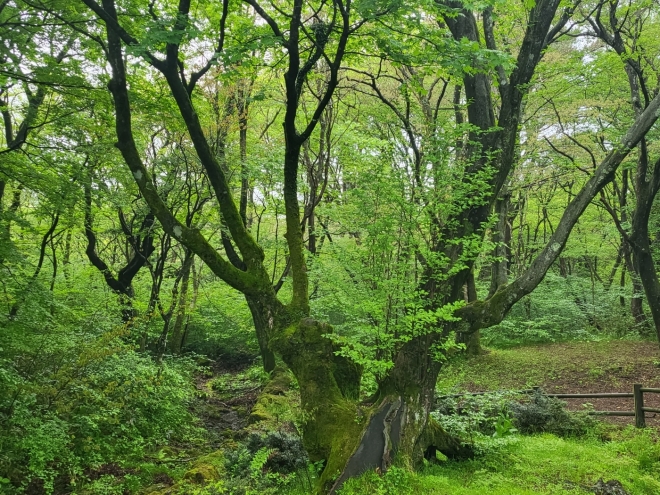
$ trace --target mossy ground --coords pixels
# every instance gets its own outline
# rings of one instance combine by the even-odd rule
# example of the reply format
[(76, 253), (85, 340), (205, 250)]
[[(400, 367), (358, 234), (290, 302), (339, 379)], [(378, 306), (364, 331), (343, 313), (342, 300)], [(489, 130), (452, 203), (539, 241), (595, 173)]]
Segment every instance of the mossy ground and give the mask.
[(605, 481), (617, 479), (631, 495), (657, 495), (660, 491), (660, 448), (656, 434), (650, 431), (635, 431), (632, 427), (618, 433), (618, 438), (607, 443), (595, 438), (583, 439), (563, 439), (547, 434), (538, 436), (518, 437), (507, 446), (477, 459), (459, 462), (446, 461), (436, 465), (428, 466), (417, 473), (395, 470), (382, 477), (374, 473), (368, 473), (361, 478), (349, 481), (341, 491), (341, 495), (362, 495), (366, 494), (395, 495), (415, 494), (438, 495), (471, 495), (594, 494), (589, 489), (602, 477)]
[[(550, 435), (508, 437), (508, 443), (476, 459), (458, 462), (448, 461), (426, 466), (415, 473), (400, 469), (393, 469), (383, 477), (373, 472), (348, 482), (343, 489), (342, 495), (390, 494), (469, 495), (588, 494), (588, 489), (600, 479), (619, 480), (631, 495), (660, 495), (660, 447), (656, 430), (652, 428), (642, 431), (623, 426), (608, 426), (604, 436), (602, 431), (583, 439), (561, 438)], [(631, 380), (652, 384), (660, 378), (657, 344), (643, 341), (603, 341), (599, 342), (575, 342), (494, 350), (479, 356), (454, 358), (445, 366), (438, 383), (439, 393), (451, 393), (469, 390), (519, 389), (538, 385), (548, 388), (569, 385), (606, 391), (628, 386)], [(293, 411), (299, 410), (299, 398), (286, 373), (262, 389), (264, 400), (255, 404), (251, 412), (266, 415), (260, 423), (275, 426), (293, 422)], [(212, 379), (206, 389), (209, 395), (227, 401), (249, 382), (251, 389), (263, 382), (256, 368), (236, 375), (225, 375)], [(182, 473), (175, 477), (175, 486), (161, 486), (162, 493), (176, 493), (177, 489), (201, 495), (228, 493), (224, 480), (195, 483)], [(303, 495), (311, 493), (309, 488), (293, 481), (276, 489), (283, 495)], [(194, 461), (187, 466), (187, 471), (196, 465)], [(258, 427), (253, 422), (248, 428)]]

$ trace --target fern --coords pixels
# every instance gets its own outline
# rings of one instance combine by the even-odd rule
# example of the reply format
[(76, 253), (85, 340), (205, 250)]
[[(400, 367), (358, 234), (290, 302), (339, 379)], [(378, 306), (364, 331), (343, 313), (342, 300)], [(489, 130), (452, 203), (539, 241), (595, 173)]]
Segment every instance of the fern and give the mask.
[(266, 464), (273, 454), (275, 450), (267, 447), (263, 447), (257, 451), (254, 456), (250, 463), (250, 474), (253, 479), (258, 478), (262, 473)]

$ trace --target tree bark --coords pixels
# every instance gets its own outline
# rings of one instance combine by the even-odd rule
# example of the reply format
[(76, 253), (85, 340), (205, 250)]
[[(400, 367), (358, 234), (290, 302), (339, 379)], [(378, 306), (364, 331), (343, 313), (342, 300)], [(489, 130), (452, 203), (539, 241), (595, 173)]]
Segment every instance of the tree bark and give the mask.
[[(358, 403), (360, 368), (340, 355), (328, 336), (332, 328), (309, 318), (309, 300), (297, 187), (300, 148), (313, 131), (338, 82), (338, 73), (350, 28), (348, 10), (343, 4), (337, 6), (337, 51), (334, 60), (325, 59), (332, 71), (324, 96), (303, 132), (296, 130), (296, 110), (306, 74), (315, 64), (301, 64), (298, 42), (302, 19), (302, 1), (294, 0), (286, 36), (271, 17), (262, 15), (287, 50), (289, 61), (285, 78), (287, 103), (285, 119), (284, 195), (286, 206), (287, 240), (292, 267), (293, 299), (287, 306), (279, 301), (263, 264), (264, 253), (246, 230), (226, 179), (209, 147), (182, 73), (177, 42), (168, 42), (164, 61), (148, 53), (144, 56), (165, 76), (202, 165), (206, 170), (230, 234), (244, 263), (244, 269), (231, 264), (198, 231), (180, 223), (159, 195), (138, 151), (131, 129), (131, 110), (121, 43), (138, 44), (136, 40), (120, 28), (113, 0), (104, 0), (102, 8), (92, 0), (82, 0), (107, 23), (108, 53), (113, 76), (109, 86), (115, 103), (117, 144), (144, 198), (165, 230), (198, 255), (218, 277), (245, 295), (266, 338), (268, 347), (280, 355), (296, 376), (307, 421), (303, 426), (303, 441), (312, 459), (326, 459), (321, 489), (335, 491), (344, 479), (368, 469), (389, 467), (397, 451), (404, 463), (415, 464), (430, 444), (441, 449), (453, 444), (428, 421), (439, 367), (435, 346), (457, 329), (454, 323), (446, 322), (438, 328), (426, 328), (400, 348), (392, 368), (371, 404)], [(498, 126), (506, 131), (475, 132), (473, 137), (484, 141), (477, 159), (466, 168), (466, 182), (492, 164), (495, 170), (488, 199), (484, 204), (461, 211), (454, 219), (460, 227), (446, 232), (445, 240), (480, 234), (492, 206), (508, 176), (515, 152), (522, 100), (544, 46), (559, 0), (537, 0), (515, 69), (505, 89)], [(489, 300), (470, 303), (459, 314), (464, 317), (463, 330), (472, 331), (500, 321), (514, 302), (535, 288), (561, 251), (574, 224), (595, 195), (611, 179), (616, 167), (657, 119), (660, 96), (631, 128), (622, 145), (612, 152), (572, 202), (546, 247), (519, 280), (498, 290)], [(495, 125), (486, 74), (465, 75), (467, 101), (489, 102), (479, 111), (478, 107), (468, 108), (471, 124), (486, 131)], [(461, 300), (470, 269), (464, 269), (440, 282), (436, 272), (426, 279), (431, 309)], [(461, 247), (450, 243), (437, 246), (435, 251), (455, 263), (461, 259)], [(187, 10), (179, 13), (173, 33), (184, 32)], [(323, 45), (314, 46), (309, 61), (321, 56)], [(496, 161), (491, 163), (487, 152), (498, 150)], [(248, 0), (261, 15), (263, 11), (255, 1)], [(475, 25), (468, 25), (474, 34), (479, 32)], [(188, 10), (190, 2), (180, 2)]]
[[(481, 346), (480, 331), (478, 330), (471, 333), (464, 333), (459, 330), (456, 333), (456, 344), (465, 344), (465, 352), (469, 355), (480, 355), (483, 351)], [(468, 276), (465, 288), (465, 302), (470, 303), (478, 300), (475, 281), (474, 273), (472, 270)]]
[(172, 330), (172, 335), (170, 345), (173, 354), (179, 355), (183, 346), (183, 340), (185, 327), (184, 323), (188, 317), (188, 295), (191, 271), (194, 260), (194, 255), (191, 255), (189, 264), (184, 263), (179, 296), (179, 301), (178, 301), (175, 321)]
[[(634, 248), (631, 246), (628, 238), (623, 240), (623, 258), (628, 272), (630, 276), (632, 287), (632, 292), (630, 302), (630, 311), (636, 324), (641, 328), (647, 321), (643, 306), (643, 295), (644, 288), (642, 284), (639, 270), (640, 266), (634, 262)], [(633, 211), (633, 219), (636, 215), (638, 211)]]
[(509, 214), (510, 196), (507, 192), (503, 191), (495, 204), (495, 212), (498, 217), (498, 222), (492, 234), (492, 241), (496, 244), (493, 255), (496, 258), (491, 265), (491, 282), (488, 297), (490, 297), (501, 287), (508, 283), (509, 270), (508, 261), (509, 245), (511, 241), (511, 230), (509, 222)]
[(276, 363), (275, 355), (270, 346), (270, 336), (272, 332), (273, 325), (271, 313), (275, 310), (270, 310), (264, 309), (259, 297), (246, 296), (246, 301), (251, 312), (261, 356), (264, 370), (269, 373), (275, 369)]
[(649, 218), (654, 201), (660, 188), (660, 158), (649, 171), (646, 166), (638, 164), (636, 180), (637, 203), (633, 214), (630, 241), (633, 254), (633, 260), (641, 281), (653, 319), (656, 335), (660, 344), (660, 284), (652, 254), (648, 226)]

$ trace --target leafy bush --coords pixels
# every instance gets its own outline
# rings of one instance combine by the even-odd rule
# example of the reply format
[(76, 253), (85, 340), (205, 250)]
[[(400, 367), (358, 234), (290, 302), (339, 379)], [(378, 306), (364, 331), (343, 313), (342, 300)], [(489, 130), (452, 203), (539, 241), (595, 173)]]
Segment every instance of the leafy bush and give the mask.
[(149, 356), (139, 354), (123, 344), (118, 333), (106, 335), (61, 356), (58, 365), (41, 371), (40, 375), (24, 375), (14, 362), (2, 362), (0, 405), (0, 476), (8, 481), (5, 493), (19, 493), (29, 486), (40, 487), (47, 493), (84, 483), (105, 465), (119, 463), (122, 468), (141, 461), (146, 454), (169, 442), (187, 442), (201, 439), (200, 432), (187, 408), (195, 392), (192, 383), (193, 364), (183, 360), (173, 361), (157, 366)]
[(249, 451), (255, 453), (265, 448), (270, 450), (271, 454), (263, 467), (278, 473), (288, 474), (305, 468), (309, 460), (300, 437), (292, 434), (281, 431), (267, 433), (264, 437), (254, 433), (248, 437), (247, 446)]
[(584, 412), (569, 412), (566, 408), (566, 403), (555, 398), (546, 396), (540, 391), (536, 391), (526, 402), (511, 402), (508, 407), (518, 429), (523, 433), (527, 434), (545, 432), (552, 433), (559, 436), (579, 436), (585, 434), (597, 424), (595, 420)]
[(241, 444), (234, 450), (226, 454), (226, 468), (231, 477), (227, 484), (229, 492), (236, 495), (253, 492), (250, 490), (258, 490), (264, 493), (278, 493), (280, 488), (297, 482), (304, 489), (312, 489), (312, 478), (315, 474), (316, 467), (310, 464), (299, 436), (283, 431), (277, 431), (264, 434), (253, 433), (248, 436), (245, 443)]
[(472, 446), (476, 454), (483, 455), (489, 452), (496, 451), (509, 444), (516, 441), (513, 435), (516, 431), (508, 407), (512, 400), (520, 395), (510, 392), (501, 392), (489, 394), (472, 396), (468, 395), (456, 398), (449, 397), (439, 400), (435, 410), (431, 414), (447, 432), (461, 439)]
[(467, 395), (460, 397), (451, 397), (439, 399), (436, 405), (436, 409), (433, 414), (449, 432), (462, 438), (469, 438), (475, 432), (485, 435), (492, 436), (497, 433), (498, 421), (502, 429), (502, 418), (508, 418), (508, 404), (520, 395), (513, 392), (499, 392), (485, 395)]
[(546, 432), (561, 436), (577, 436), (584, 435), (595, 426), (596, 421), (585, 413), (578, 413), (567, 411), (565, 402), (545, 396), (541, 391), (536, 391), (531, 397), (512, 392), (502, 392), (480, 395), (443, 398), (437, 402), (436, 410), (431, 413), (447, 432), (473, 445), (475, 452), (482, 455), (517, 441), (511, 436), (517, 432), (528, 434)]
[(247, 475), (255, 458), (260, 453), (267, 451), (269, 454), (259, 468), (282, 474), (289, 474), (306, 468), (309, 461), (299, 436), (280, 431), (263, 434), (253, 433), (248, 436), (245, 444), (227, 455), (227, 469), (235, 476), (243, 476)]

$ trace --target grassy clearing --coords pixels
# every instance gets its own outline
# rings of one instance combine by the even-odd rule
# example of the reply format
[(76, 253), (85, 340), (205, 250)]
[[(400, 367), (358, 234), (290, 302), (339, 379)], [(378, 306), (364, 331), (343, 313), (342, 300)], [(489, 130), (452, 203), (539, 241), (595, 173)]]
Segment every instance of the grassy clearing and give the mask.
[(609, 442), (603, 442), (597, 439), (563, 439), (548, 434), (526, 437), (510, 437), (509, 444), (473, 461), (455, 462), (445, 462), (427, 467), (416, 474), (395, 468), (381, 478), (375, 473), (369, 473), (358, 479), (350, 481), (341, 491), (341, 495), (360, 495), (367, 494), (392, 495), (396, 494), (475, 495), (587, 494), (594, 492), (587, 490), (601, 478), (605, 480), (618, 479), (632, 495), (657, 495), (660, 491), (660, 448), (654, 433), (647, 431), (642, 432), (629, 428), (619, 433), (619, 439)]
[(515, 389), (537, 386), (552, 388), (556, 385), (569, 384), (584, 386), (597, 384), (618, 387), (635, 377), (647, 385), (657, 382), (660, 378), (658, 367), (660, 363), (657, 343), (640, 341), (617, 340), (613, 341), (577, 342), (492, 350), (486, 354), (474, 357), (459, 356), (449, 361), (439, 377), (438, 388), (439, 393), (450, 393), (454, 391), (465, 391)]
[[(660, 493), (660, 448), (657, 431), (650, 428), (644, 431), (629, 427), (603, 426), (602, 430), (586, 438), (561, 438), (548, 434), (532, 436), (511, 435), (501, 443), (494, 442), (491, 450), (474, 460), (459, 462), (443, 462), (437, 465), (429, 465), (415, 474), (395, 468), (382, 477), (373, 472), (351, 481), (342, 489), (342, 495), (391, 494), (467, 495), (592, 494), (591, 488), (599, 479), (620, 481), (631, 495), (656, 495)], [(486, 354), (474, 357), (458, 357), (448, 362), (439, 378), (438, 389), (439, 393), (520, 389), (538, 385), (550, 390), (613, 389), (628, 388), (633, 381), (656, 386), (660, 378), (657, 342), (621, 340), (617, 341), (577, 342), (521, 347), (503, 350), (493, 350)]]

